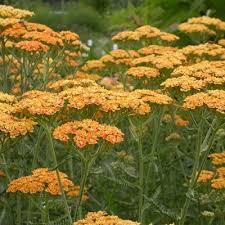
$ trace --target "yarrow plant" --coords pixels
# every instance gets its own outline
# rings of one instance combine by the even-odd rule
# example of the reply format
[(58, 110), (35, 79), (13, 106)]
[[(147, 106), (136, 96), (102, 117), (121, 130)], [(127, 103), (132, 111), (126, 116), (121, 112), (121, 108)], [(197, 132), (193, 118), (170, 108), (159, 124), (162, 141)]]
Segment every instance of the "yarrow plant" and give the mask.
[[(33, 12), (0, 4), (0, 70), (2, 75), (0, 79), (0, 165), (0, 224), (38, 224), (101, 225), (143, 225), (152, 224), (157, 225), (174, 224), (179, 225), (194, 224), (224, 225), (224, 213), (225, 163), (224, 148), (225, 124), (224, 120), (225, 106), (225, 44), (224, 40), (225, 22), (218, 19), (205, 16), (192, 18), (178, 26), (177, 36), (149, 25), (143, 25), (132, 30), (122, 31), (112, 36), (112, 41), (118, 45), (118, 49), (109, 51), (98, 59), (87, 58), (89, 50), (82, 42), (78, 34), (71, 31), (56, 31), (43, 24), (29, 22), (28, 19), (33, 16)], [(181, 33), (191, 43), (181, 47)]]

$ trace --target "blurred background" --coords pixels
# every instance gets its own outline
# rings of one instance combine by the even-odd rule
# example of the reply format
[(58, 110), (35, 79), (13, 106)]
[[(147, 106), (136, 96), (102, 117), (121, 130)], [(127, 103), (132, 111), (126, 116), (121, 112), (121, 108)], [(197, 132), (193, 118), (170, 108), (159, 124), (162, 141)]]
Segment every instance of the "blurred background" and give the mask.
[(35, 15), (32, 19), (32, 21), (45, 24), (56, 30), (71, 30), (76, 32), (80, 35), (82, 40), (87, 43), (88, 39), (93, 40), (88, 42), (99, 54), (106, 49), (111, 48), (110, 37), (117, 32), (122, 30), (131, 29), (144, 24), (149, 24), (170, 32), (176, 32), (176, 25), (190, 17), (202, 15), (206, 15), (219, 18), (225, 20), (225, 0), (0, 0), (1, 4), (9, 4), (17, 7), (31, 10), (35, 12)]

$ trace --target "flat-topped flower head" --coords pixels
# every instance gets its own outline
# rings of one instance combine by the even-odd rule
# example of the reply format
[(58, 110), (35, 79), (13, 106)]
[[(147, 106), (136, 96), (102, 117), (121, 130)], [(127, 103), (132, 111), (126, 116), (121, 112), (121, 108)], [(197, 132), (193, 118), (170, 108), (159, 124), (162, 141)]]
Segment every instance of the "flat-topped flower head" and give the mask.
[(80, 110), (86, 107), (91, 106), (96, 106), (99, 110), (107, 113), (122, 112), (133, 114), (144, 115), (150, 112), (150, 108), (148, 104), (144, 102), (140, 99), (133, 95), (132, 92), (118, 91), (114, 91), (108, 90), (102, 87), (97, 85), (98, 86), (83, 87), (79, 86), (81, 87), (67, 89), (59, 93), (60, 97), (68, 101), (67, 107), (76, 109)]
[(111, 144), (115, 144), (119, 143), (123, 141), (123, 137), (124, 135), (118, 128), (104, 124), (101, 124), (96, 121), (94, 121), (90, 119), (84, 119), (86, 120), (78, 121), (74, 121), (66, 123), (58, 127), (54, 130), (53, 135), (54, 138), (63, 142), (67, 142), (69, 141), (71, 136), (73, 137), (73, 141), (77, 147), (81, 149), (89, 145), (93, 145), (97, 144), (100, 140), (104, 140), (110, 143)]
[(185, 22), (186, 23), (183, 23), (178, 26), (179, 30), (185, 33), (191, 34), (193, 33), (197, 33), (206, 34), (210, 36), (215, 36), (216, 34), (217, 33), (206, 26), (207, 25), (201, 24), (193, 24)]
[(102, 77), (100, 75), (96, 74), (91, 74), (79, 71), (78, 70), (75, 74), (75, 78), (78, 79), (82, 79), (80, 80), (86, 79), (84, 80), (88, 79), (87, 80), (97, 81), (101, 79)]
[(132, 92), (132, 95), (140, 99), (144, 102), (151, 104), (168, 105), (173, 103), (173, 99), (167, 95), (160, 92), (162, 91), (158, 90), (149, 90), (141, 89), (137, 89)]
[(33, 12), (26, 10), (15, 8), (11, 6), (4, 5), (0, 5), (0, 17), (7, 18), (13, 18), (20, 19), (33, 16), (34, 14)]
[(85, 66), (82, 66), (81, 70), (85, 72), (91, 71), (94, 70), (100, 71), (105, 67), (104, 63), (100, 60), (91, 60), (87, 61), (84, 65)]
[(225, 165), (225, 152), (220, 152), (222, 153), (213, 153), (208, 156), (211, 160), (213, 165), (218, 166), (220, 166)]
[(140, 66), (138, 67), (131, 67), (131, 68), (127, 70), (126, 75), (128, 75), (139, 79), (140, 78), (144, 77), (147, 78), (154, 78), (159, 76), (160, 74), (159, 70), (155, 68), (153, 68)]
[[(24, 176), (11, 181), (8, 186), (7, 191), (9, 193), (20, 192), (26, 194), (33, 194), (45, 192), (51, 194), (52, 196), (56, 196), (61, 195), (61, 189), (58, 181), (57, 172), (55, 171), (51, 171), (46, 168), (39, 168), (34, 170), (33, 170), (31, 175), (27, 176)], [(76, 192), (71, 193), (72, 190), (79, 189), (79, 186), (75, 185), (68, 177), (65, 173), (59, 172), (60, 181), (63, 189), (69, 196), (73, 196), (75, 197), (79, 195), (80, 194)]]
[(73, 224), (74, 225), (140, 225), (140, 223), (134, 222), (130, 220), (124, 220), (120, 218), (117, 216), (111, 216), (106, 213), (107, 212), (100, 211), (98, 212), (89, 212), (85, 218), (78, 221)]
[(126, 31), (120, 32), (113, 36), (112, 39), (113, 41), (124, 42), (132, 41), (137, 42), (141, 40), (159, 40), (167, 42), (173, 42), (178, 40), (179, 38), (178, 36), (165, 32), (161, 32), (158, 28), (150, 26), (151, 25), (144, 25), (140, 27), (139, 27), (134, 31)]
[(186, 109), (195, 109), (201, 107), (206, 106), (211, 109), (213, 109), (220, 113), (225, 113), (225, 91), (223, 90), (210, 90), (207, 92), (202, 92), (195, 94), (189, 96), (184, 99), (184, 102), (183, 107)]
[(19, 22), (19, 19), (13, 18), (4, 18), (6, 19), (0, 18), (0, 29), (5, 29), (9, 27), (14, 25), (15, 24)]
[(24, 136), (28, 133), (33, 132), (34, 128), (34, 126), (37, 124), (33, 120), (24, 118), (20, 119), (11, 115), (7, 114), (11, 112), (4, 113), (3, 110), (0, 113), (0, 133), (4, 134), (4, 136), (7, 136), (11, 138), (15, 138), (19, 136)]
[(203, 80), (199, 79), (194, 78), (196, 77), (183, 76), (179, 76), (181, 77), (169, 78), (160, 84), (162, 85), (160, 86), (164, 86), (166, 88), (177, 88), (181, 91), (183, 92), (187, 92), (191, 90), (199, 90), (207, 86), (207, 82)]
[(185, 55), (193, 57), (193, 56), (198, 57), (220, 57), (224, 55), (225, 53), (225, 48), (224, 48), (221, 46), (216, 44), (206, 43), (205, 44), (193, 45), (189, 45), (181, 49), (180, 52), (181, 52)]
[(197, 17), (189, 18), (187, 22), (190, 24), (203, 24), (214, 29), (218, 31), (225, 31), (225, 22), (217, 18), (207, 17), (209, 16), (200, 16), (202, 17)]
[(144, 65), (151, 65), (156, 68), (160, 70), (163, 69), (173, 69), (181, 65), (186, 61), (186, 57), (183, 53), (177, 52), (176, 52), (172, 54), (166, 53), (168, 54), (158, 55), (150, 55), (142, 57), (137, 58), (133, 60), (132, 64), (135, 66)]
[(160, 85), (166, 88), (172, 88), (177, 87), (182, 91), (199, 90), (204, 88), (210, 85), (218, 86), (219, 85), (224, 85), (225, 81), (225, 61), (204, 61), (190, 65), (177, 67), (171, 74), (172, 77), (167, 79), (167, 80)]
[(22, 98), (19, 102), (14, 105), (15, 107), (15, 112), (22, 113), (27, 113), (32, 115), (35, 116), (43, 115), (44, 116), (50, 116), (55, 114), (61, 110), (61, 109), (64, 105), (64, 100), (57, 95), (59, 94), (42, 91), (32, 90), (34, 91), (29, 91), (23, 94)]
[(81, 87), (90, 87), (97, 86), (97, 83), (95, 81), (88, 79), (62, 79), (57, 81), (51, 82), (48, 84), (48, 88), (56, 91), (60, 91), (65, 90), (70, 88)]
[(130, 41), (139, 41), (140, 37), (138, 33), (139, 32), (131, 31), (123, 31), (121, 32), (120, 32), (113, 36), (112, 39), (114, 41), (123, 41), (121, 42)]
[(64, 41), (68, 42), (72, 42), (80, 39), (79, 35), (77, 33), (69, 31), (63, 31), (59, 32), (60, 35)]
[(7, 94), (7, 93), (0, 92), (0, 102), (3, 103), (7, 103), (11, 104), (16, 102), (17, 100), (16, 96)]
[(144, 47), (138, 50), (138, 54), (139, 53), (142, 55), (152, 55), (150, 54), (158, 55), (169, 54), (167, 53), (173, 54), (173, 53), (178, 51), (178, 49), (174, 47), (164, 46), (154, 45), (150, 45), (146, 47)]
[(210, 181), (214, 176), (215, 175), (214, 172), (206, 170), (202, 170), (199, 175), (197, 182), (200, 183), (206, 183)]
[(15, 47), (18, 49), (25, 51), (29, 53), (37, 53), (46, 52), (50, 49), (49, 48), (47, 45), (40, 43), (42, 42), (36, 41), (21, 41), (17, 43)]
[(225, 47), (225, 39), (220, 39), (218, 42), (218, 44), (224, 47)]
[(37, 31), (30, 31), (32, 32), (27, 32), (27, 33), (23, 35), (23, 39), (37, 41), (43, 42), (41, 43), (51, 46), (63, 46), (63, 42), (60, 36), (57, 32), (51, 31), (45, 31), (41, 32)]

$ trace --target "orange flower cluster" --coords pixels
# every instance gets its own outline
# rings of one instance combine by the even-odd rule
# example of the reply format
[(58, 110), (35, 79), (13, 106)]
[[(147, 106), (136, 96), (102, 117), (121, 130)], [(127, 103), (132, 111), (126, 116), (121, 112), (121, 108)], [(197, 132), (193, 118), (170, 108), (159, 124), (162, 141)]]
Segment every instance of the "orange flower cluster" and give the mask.
[[(61, 195), (61, 191), (56, 171), (50, 171), (46, 168), (39, 168), (32, 171), (32, 175), (26, 176), (21, 177), (10, 182), (7, 189), (7, 192), (12, 193), (17, 192), (21, 192), (25, 194), (34, 194), (44, 192), (48, 193), (54, 196)], [(73, 190), (79, 190), (79, 186), (75, 185), (72, 181), (68, 179), (68, 177), (65, 173), (59, 172), (60, 182), (64, 191), (68, 194), (69, 192), (71, 197), (76, 197), (80, 193), (73, 191), (75, 192), (70, 192)]]
[[(217, 168), (215, 172), (212, 171), (202, 170), (199, 176), (198, 181), (200, 183), (206, 183), (210, 181), (211, 182), (211, 186), (212, 188), (220, 190), (225, 188), (225, 167), (223, 166), (225, 163), (225, 152), (220, 152), (222, 153), (214, 153), (209, 155), (209, 157), (212, 161), (212, 164), (214, 164)], [(221, 166), (219, 167), (216, 166)]]
[(146, 104), (142, 99), (136, 98), (138, 97), (131, 92), (117, 91), (119, 92), (108, 90), (99, 86), (92, 86), (88, 87), (80, 87), (68, 89), (59, 93), (59, 96), (68, 102), (68, 108), (74, 108), (79, 110), (91, 105), (98, 106), (100, 111), (107, 112), (111, 112), (122, 111), (134, 114), (144, 115), (150, 112), (150, 108), (148, 104)]
[(14, 95), (10, 95), (6, 93), (0, 92), (0, 102), (3, 103), (14, 103), (18, 100), (17, 99)]
[(145, 67), (142, 66), (138, 67), (131, 67), (126, 73), (126, 75), (128, 75), (132, 76), (136, 78), (142, 78), (144, 77), (149, 78), (154, 78), (159, 76), (160, 74), (159, 70), (155, 68)]
[(208, 156), (211, 160), (213, 165), (218, 166), (224, 165), (225, 163), (225, 152), (221, 152), (223, 153), (215, 153), (211, 154)]
[(189, 91), (193, 89), (195, 90), (199, 90), (206, 86), (207, 86), (207, 82), (202, 81), (204, 80), (199, 80), (194, 77), (185, 76), (181, 76), (181, 77), (172, 78), (168, 78), (167, 80), (162, 83), (161, 82), (161, 86), (164, 86), (166, 88), (172, 88), (177, 87), (181, 90), (179, 91), (185, 92)]
[(217, 18), (213, 18), (206, 16), (200, 16), (202, 17), (197, 17), (189, 18), (187, 22), (191, 24), (203, 24), (210, 28), (212, 28), (216, 30), (217, 31), (225, 31), (225, 22), (224, 22)]
[(125, 65), (130, 66), (133, 58), (136, 58), (140, 56), (135, 50), (127, 50), (127, 51), (120, 49), (116, 50), (114, 50), (110, 52), (111, 53), (105, 55), (100, 58), (100, 62), (101, 61), (105, 64), (109, 63), (112, 64), (121, 65)]
[(200, 174), (199, 175), (197, 182), (200, 183), (206, 183), (210, 181), (214, 176), (215, 175), (214, 172), (206, 170), (202, 170)]
[(98, 143), (99, 139), (105, 140), (106, 141), (112, 144), (116, 144), (121, 142), (123, 141), (123, 137), (124, 135), (118, 128), (104, 124), (99, 124), (98, 122), (88, 119), (84, 119), (86, 120), (79, 121), (75, 121), (66, 123), (58, 127), (54, 130), (53, 135), (54, 138), (63, 142), (68, 142), (70, 139), (70, 135), (74, 135), (73, 140), (77, 147), (82, 148), (83, 148), (89, 145), (94, 145)]
[(3, 29), (4, 29), (15, 24), (19, 22), (19, 19), (11, 18), (5, 18), (7, 19), (0, 18), (0, 28)]
[(0, 132), (4, 133), (4, 134), (9, 136), (11, 138), (15, 138), (22, 135), (24, 136), (25, 135), (29, 132), (33, 132), (34, 127), (36, 124), (33, 120), (24, 118), (23, 119), (19, 119), (13, 116), (8, 114), (1, 111), (0, 116)]
[(104, 63), (100, 60), (91, 60), (87, 61), (84, 65), (85, 66), (82, 66), (81, 70), (85, 72), (94, 71), (92, 70), (97, 71), (101, 70), (105, 67)]
[(178, 26), (179, 30), (185, 33), (191, 34), (194, 33), (199, 33), (206, 34), (210, 36), (212, 36), (216, 35), (216, 32), (207, 27), (206, 25), (202, 24), (195, 24), (186, 22), (184, 23), (183, 23)]
[(218, 44), (224, 47), (225, 47), (225, 39), (220, 39), (218, 42)]
[(216, 44), (206, 43), (205, 44), (193, 45), (189, 45), (185, 47), (180, 50), (183, 54), (188, 56), (191, 57), (218, 57), (216, 58), (223, 56), (225, 53), (225, 48), (224, 48), (221, 46)]
[(224, 113), (225, 111), (225, 100), (224, 102), (225, 96), (225, 91), (221, 90), (210, 90), (207, 92), (202, 92), (192, 95), (189, 96), (184, 99), (184, 102), (183, 107), (187, 109), (195, 109), (203, 106), (204, 105), (211, 109), (215, 109), (216, 111), (220, 113)]
[(173, 54), (169, 53), (161, 55), (150, 55), (138, 58), (133, 60), (133, 62), (132, 62), (134, 66), (145, 65), (151, 65), (160, 70), (163, 69), (172, 69), (183, 64), (186, 60), (186, 56), (183, 53), (179, 52), (174, 52)]
[(180, 38), (176, 36), (176, 35), (164, 32), (162, 32), (158, 29), (149, 25), (145, 25), (138, 28), (134, 31), (126, 31), (120, 32), (114, 36), (112, 38), (113, 41), (123, 41), (121, 42), (130, 41), (151, 40), (155, 39), (167, 42), (173, 42), (178, 40)]
[(166, 94), (162, 94), (160, 90), (151, 90), (137, 89), (130, 93), (137, 98), (142, 100), (144, 102), (152, 104), (167, 105), (171, 104), (173, 103), (173, 99), (167, 95)]
[(42, 42), (47, 45), (54, 46), (63, 46), (63, 42), (60, 36), (57, 32), (51, 31), (45, 31), (41, 32), (35, 31), (30, 31), (32, 32), (28, 32), (23, 35), (23, 38), (27, 40), (30, 40)]
[[(97, 86), (97, 83), (95, 81), (88, 79), (60, 79), (60, 80), (52, 82), (51, 81), (48, 85), (48, 88), (52, 89), (56, 91), (60, 91), (71, 88), (80, 87), (88, 87)], [(90, 74), (89, 76), (91, 76)]]
[(100, 76), (96, 74), (90, 74), (79, 71), (77, 71), (75, 75), (75, 77), (78, 79), (82, 79), (80, 80), (85, 79), (90, 80), (97, 81), (101, 79), (101, 76)]
[(73, 224), (74, 225), (140, 225), (140, 223), (134, 222), (130, 220), (125, 220), (121, 219), (117, 216), (111, 216), (106, 213), (107, 212), (100, 211), (98, 212), (89, 212), (86, 217), (87, 218), (78, 221)]
[(21, 41), (16, 44), (16, 48), (23, 50), (30, 53), (34, 53), (47, 52), (49, 49), (50, 48), (46, 45), (45, 45), (38, 41)]
[(18, 113), (22, 112), (26, 114), (27, 113), (29, 114), (38, 116), (39, 115), (44, 115), (48, 116), (53, 115), (59, 111), (64, 105), (64, 100), (61, 98), (55, 93), (33, 90), (34, 91), (29, 91), (23, 94), (22, 98), (19, 102), (14, 105), (15, 107), (15, 112)]
[(178, 49), (174, 47), (165, 46), (153, 45), (148, 45), (150, 46), (144, 47), (138, 50), (138, 54), (139, 53), (142, 55), (152, 55), (152, 54), (156, 55), (173, 54), (173, 53), (178, 51)]
[(7, 38), (13, 38), (13, 39), (17, 38), (21, 38), (28, 32), (33, 32), (35, 31), (40, 32), (46, 31), (50, 32), (53, 31), (53, 30), (45, 25), (37, 23), (32, 23), (24, 21), (21, 21), (9, 27), (2, 32), (1, 35)]
[(21, 19), (26, 17), (30, 17), (34, 15), (34, 13), (30, 11), (26, 10), (24, 10), (12, 7), (13, 6), (1, 5), (0, 6), (0, 17), (7, 18), (12, 18)]
[(175, 78), (169, 78), (164, 82), (161, 85), (166, 87), (167, 88), (179, 87), (181, 91), (189, 91), (193, 89), (198, 90), (199, 90), (213, 84), (216, 85), (223, 85), (225, 82), (225, 68), (224, 70), (225, 62), (223, 61), (201, 61), (203, 62), (196, 63), (189, 66), (181, 66), (177, 68), (172, 72), (171, 76), (175, 76)]

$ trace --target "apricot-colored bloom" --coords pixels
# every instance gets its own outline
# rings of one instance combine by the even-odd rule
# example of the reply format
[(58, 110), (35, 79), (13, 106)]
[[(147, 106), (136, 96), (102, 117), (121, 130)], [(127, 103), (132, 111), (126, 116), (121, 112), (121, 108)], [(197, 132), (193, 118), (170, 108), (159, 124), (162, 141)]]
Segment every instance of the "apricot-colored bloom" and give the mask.
[(30, 53), (34, 53), (47, 52), (49, 49), (50, 48), (46, 45), (45, 45), (38, 41), (21, 41), (16, 44), (16, 48), (23, 50)]
[[(21, 192), (25, 194), (34, 194), (42, 192), (46, 192), (54, 196), (61, 195), (61, 191), (56, 171), (50, 171), (46, 168), (39, 168), (32, 171), (32, 175), (26, 176), (21, 177), (10, 182), (8, 186), (7, 191), (12, 193), (17, 192)], [(68, 179), (67, 175), (65, 173), (59, 172), (60, 181), (64, 191), (70, 196), (74, 196), (74, 197), (79, 195), (79, 193), (75, 192), (70, 192), (80, 188), (79, 186), (75, 185), (72, 181)]]
[(33, 132), (34, 127), (36, 124), (33, 120), (24, 118), (22, 119), (17, 118), (13, 116), (3, 112), (1, 112), (0, 115), (0, 132), (4, 133), (4, 134), (9, 136), (11, 138), (15, 138), (22, 135), (23, 136), (27, 134), (29, 132)]
[(217, 18), (214, 18), (206, 16), (202, 16), (200, 17), (196, 17), (190, 18), (188, 19), (188, 23), (193, 24), (203, 24), (209, 26), (207, 27), (212, 27), (217, 30), (225, 31), (225, 22), (224, 22)]
[(154, 78), (160, 75), (160, 73), (158, 69), (147, 67), (139, 66), (141, 67), (132, 67), (125, 73), (128, 75), (132, 76), (136, 78), (140, 78), (144, 77), (149, 78)]
[(212, 161), (212, 165), (213, 164), (216, 166), (224, 165), (225, 163), (225, 152), (220, 152), (222, 153), (213, 153), (208, 156), (211, 160)]
[(67, 142), (70, 140), (70, 136), (73, 135), (73, 140), (77, 147), (82, 148), (86, 147), (88, 145), (92, 145), (97, 144), (100, 139), (105, 140), (111, 144), (115, 144), (119, 143), (123, 141), (123, 137), (124, 135), (118, 128), (104, 124), (100, 124), (96, 121), (95, 121), (88, 119), (84, 119), (86, 120), (78, 121), (74, 121), (66, 123), (56, 128), (53, 133), (53, 137), (63, 142)]
[(112, 38), (113, 41), (121, 41), (123, 42), (128, 41), (132, 41), (147, 40), (156, 39), (168, 42), (172, 42), (177, 40), (180, 38), (176, 36), (176, 35), (164, 32), (161, 32), (158, 28), (150, 26), (151, 25), (144, 25), (134, 30), (136, 31), (126, 31), (120, 32), (114, 36)]
[(59, 33), (63, 40), (66, 41), (70, 42), (74, 41), (79, 40), (79, 35), (77, 33), (69, 31), (62, 31)]
[(0, 26), (1, 30), (3, 28), (8, 28), (8, 27), (13, 25), (19, 22), (19, 20), (15, 18), (4, 18), (6, 19), (0, 18)]
[(161, 93), (161, 91), (159, 90), (151, 90), (137, 89), (130, 93), (137, 98), (142, 100), (142, 101), (147, 103), (154, 104), (165, 105), (172, 104), (173, 100), (172, 98), (165, 94)]
[(199, 175), (197, 182), (200, 183), (206, 183), (211, 180), (214, 176), (215, 175), (214, 172), (206, 170), (202, 170)]
[(59, 94), (47, 92), (34, 90), (33, 91), (29, 91), (23, 94), (22, 99), (16, 104), (15, 105), (15, 112), (22, 112), (26, 114), (27, 113), (38, 116), (39, 115), (45, 115), (49, 116), (54, 114), (58, 112), (62, 108), (64, 104), (64, 100), (57, 95)]
[(87, 61), (83, 67), (81, 69), (82, 71), (87, 72), (93, 70), (102, 70), (105, 66), (103, 62), (99, 60), (90, 60), (88, 61)]
[(224, 47), (225, 47), (225, 39), (220, 39), (218, 42), (218, 44)]
[(174, 47), (163, 46), (155, 45), (150, 45), (146, 47), (144, 47), (138, 50), (138, 54), (139, 53), (142, 55), (149, 55), (153, 54), (157, 55), (161, 55), (171, 53), (172, 55), (174, 51), (175, 53), (178, 49)]
[(150, 111), (149, 105), (147, 104), (135, 94), (135, 96), (132, 92), (116, 91), (111, 91), (99, 86), (81, 87), (68, 89), (61, 92), (59, 96), (68, 102), (68, 108), (74, 108), (79, 110), (91, 105), (99, 107), (99, 110), (106, 112), (115, 112), (120, 111), (135, 114), (144, 115)]
[(86, 79), (88, 80), (97, 81), (101, 79), (101, 78), (102, 77), (97, 74), (90, 74), (79, 71), (77, 71), (75, 75), (76, 78), (79, 79), (83, 80), (83, 79), (87, 80)]
[(184, 101), (183, 107), (187, 109), (195, 109), (204, 105), (211, 109), (215, 109), (217, 112), (224, 113), (225, 111), (225, 100), (224, 102), (225, 96), (225, 91), (221, 90), (210, 90), (207, 92), (202, 92), (186, 97)]
[(54, 46), (63, 46), (63, 42), (59, 34), (53, 31), (46, 31), (40, 32), (36, 31), (32, 31), (30, 32), (26, 32), (28, 33), (24, 34), (23, 38), (29, 40), (38, 41), (42, 42), (47, 45)]
[(0, 17), (8, 18), (12, 18), (21, 19), (26, 17), (30, 17), (34, 15), (34, 13), (30, 11), (26, 10), (24, 10), (12, 7), (13, 6), (1, 5), (0, 6)]
[(150, 55), (134, 59), (132, 63), (136, 66), (139, 65), (152, 65), (158, 69), (172, 69), (178, 66), (183, 64), (186, 60), (186, 56), (183, 54), (179, 52), (176, 52), (172, 54), (166, 53), (168, 54), (158, 55)]
[(180, 52), (181, 52), (185, 55), (193, 56), (202, 57), (206, 56), (217, 57), (221, 56), (225, 54), (225, 49), (221, 46), (216, 44), (208, 43), (204, 43), (206, 44), (193, 45), (189, 45), (181, 49)]
[(64, 90), (69, 88), (80, 87), (80, 86), (83, 87), (97, 86), (96, 82), (92, 80), (86, 79), (62, 79), (57, 81), (51, 82), (48, 85), (49, 88), (54, 90), (57, 91)]
[(185, 22), (186, 23), (183, 23), (178, 26), (179, 30), (183, 31), (181, 32), (190, 33), (203, 33), (211, 36), (216, 35), (216, 32), (207, 27), (206, 25), (202, 24), (193, 24)]
[(101, 211), (97, 212), (90, 212), (86, 215), (85, 219), (82, 219), (74, 223), (73, 225), (140, 225), (140, 223), (134, 222), (130, 220), (125, 220), (121, 219), (117, 216), (111, 216), (106, 214), (108, 213)]
[(7, 93), (0, 92), (0, 102), (5, 103), (15, 103), (17, 100), (16, 96), (7, 94)]

